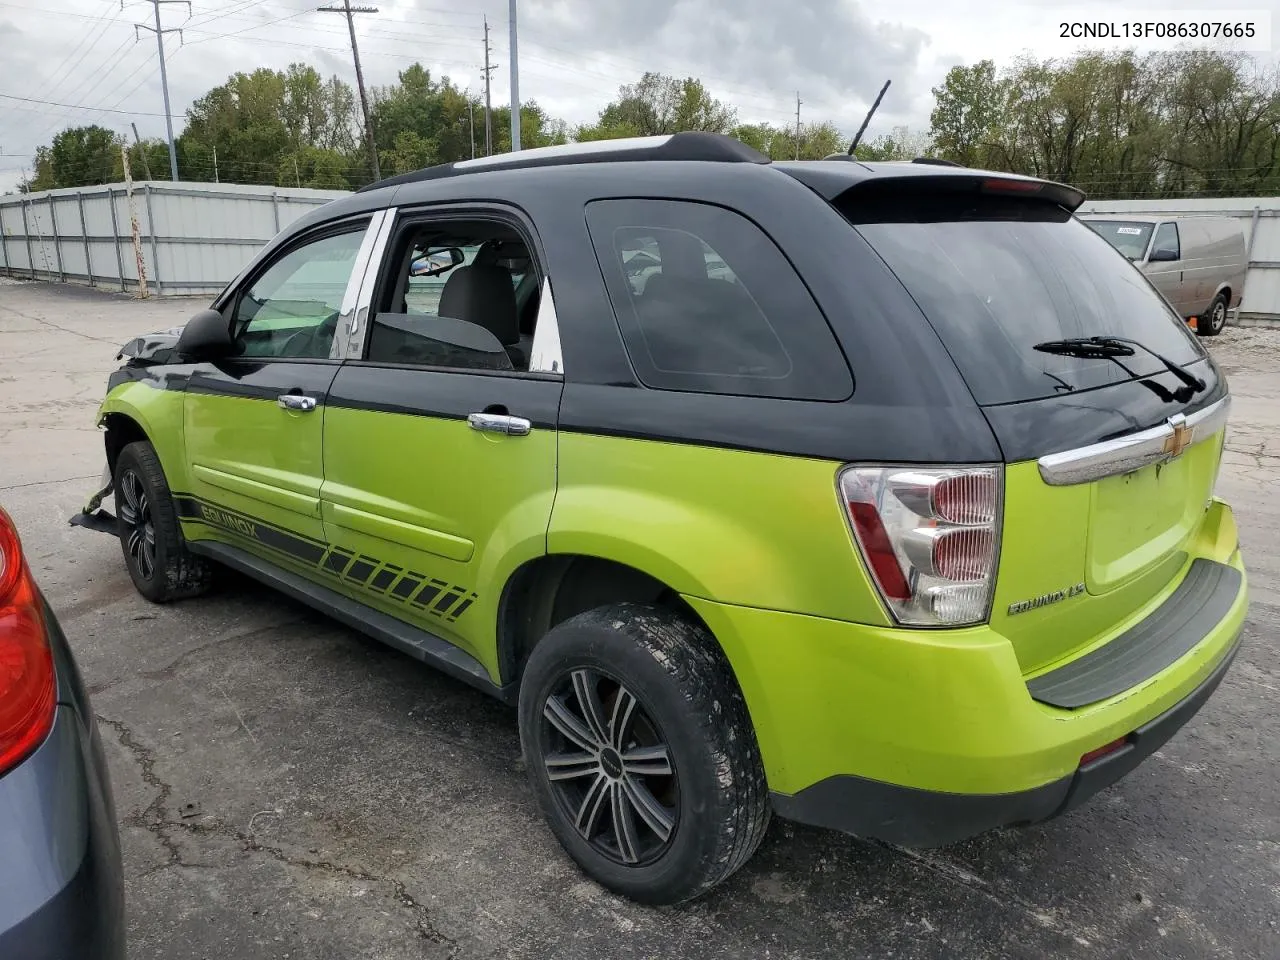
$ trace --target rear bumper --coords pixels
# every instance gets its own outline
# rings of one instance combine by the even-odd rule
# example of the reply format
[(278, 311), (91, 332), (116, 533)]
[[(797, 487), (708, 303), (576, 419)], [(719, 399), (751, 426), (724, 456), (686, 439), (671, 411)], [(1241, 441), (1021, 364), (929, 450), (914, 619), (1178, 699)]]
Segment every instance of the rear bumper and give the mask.
[[(1205, 539), (1187, 571), (1111, 642), (1125, 655), (1093, 677), (1089, 668), (1109, 656), (1100, 653), (1073, 676), (1070, 662), (1038, 677), (1027, 677), (1010, 641), (990, 626), (944, 631), (917, 631), (856, 624), (686, 598), (723, 646), (747, 701), (776, 809), (782, 816), (898, 842), (928, 845), (949, 842), (1000, 825), (1041, 821), (1070, 808), (1125, 774), (1186, 722), (1212, 693), (1235, 654), (1248, 607), (1248, 583), (1225, 505), (1215, 504), (1228, 534)], [(1124, 738), (1121, 750), (1082, 768), (1082, 757)], [(1200, 560), (1202, 574), (1189, 576)], [(1162, 628), (1144, 629), (1147, 619)]]
[(1075, 773), (1033, 789), (1007, 794), (955, 794), (909, 788), (848, 775), (837, 775), (789, 796), (773, 794), (774, 810), (785, 819), (912, 847), (929, 848), (957, 842), (994, 829), (1038, 823), (1060, 816), (1122, 778), (1168, 741), (1204, 705), (1226, 675), (1238, 649), (1238, 638), (1223, 661), (1197, 689), (1174, 707), (1131, 733), (1123, 747), (1079, 768)]

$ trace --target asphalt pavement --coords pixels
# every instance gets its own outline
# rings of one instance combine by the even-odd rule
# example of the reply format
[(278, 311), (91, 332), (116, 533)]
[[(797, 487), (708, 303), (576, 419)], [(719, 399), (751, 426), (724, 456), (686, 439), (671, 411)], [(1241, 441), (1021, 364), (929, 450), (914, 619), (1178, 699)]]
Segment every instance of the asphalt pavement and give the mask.
[(172, 326), (206, 305), (197, 300), (138, 300), (79, 287), (0, 281), (0, 501), (19, 524), (33, 569), (73, 644), (107, 740), (125, 851), (131, 960), (421, 958), (998, 958), (1277, 958), (1280, 941), (1280, 329), (1229, 329), (1212, 345), (1236, 394), (1233, 425), (1219, 490), (1236, 509), (1254, 597), (1241, 653), (1218, 692), (1191, 724), (1129, 777), (1057, 822), (994, 834), (940, 851), (912, 852), (776, 821), (756, 859), (715, 894), (686, 908), (653, 910), (614, 897), (582, 877), (545, 828), (526, 785), (513, 711), (432, 670), (245, 580), (232, 580), (214, 596), (155, 607), (135, 593), (116, 539), (67, 525), (100, 477), (103, 443), (92, 422), (118, 347), (134, 335)]

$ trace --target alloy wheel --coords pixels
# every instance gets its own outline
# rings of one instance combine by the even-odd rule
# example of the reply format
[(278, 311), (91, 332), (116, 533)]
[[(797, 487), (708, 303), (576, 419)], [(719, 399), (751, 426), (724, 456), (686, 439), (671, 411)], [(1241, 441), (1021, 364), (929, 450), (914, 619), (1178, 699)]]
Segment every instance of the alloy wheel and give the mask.
[(678, 826), (679, 788), (670, 749), (648, 711), (623, 683), (600, 672), (577, 667), (562, 676), (545, 701), (542, 713), (542, 761), (557, 801), (581, 837), (608, 859), (631, 867), (654, 862), (669, 846)]
[(152, 580), (155, 569), (156, 538), (150, 503), (142, 480), (134, 470), (128, 469), (121, 474), (121, 490), (124, 500), (120, 507), (120, 520), (127, 532), (126, 549), (141, 577), (146, 580)]

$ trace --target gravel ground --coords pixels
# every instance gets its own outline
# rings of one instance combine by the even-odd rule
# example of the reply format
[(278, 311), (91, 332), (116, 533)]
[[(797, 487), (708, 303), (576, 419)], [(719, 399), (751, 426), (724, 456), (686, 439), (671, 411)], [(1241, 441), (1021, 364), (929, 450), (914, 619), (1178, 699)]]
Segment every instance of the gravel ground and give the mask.
[(132, 960), (400, 958), (842, 958), (866, 957), (1275, 958), (1280, 954), (1280, 798), (1277, 793), (1280, 561), (1280, 330), (1230, 329), (1211, 346), (1231, 378), (1237, 406), (1220, 492), (1235, 504), (1250, 569), (1253, 603), (1240, 656), (1217, 695), (1175, 739), (1124, 781), (1059, 821), (922, 854), (777, 822), (754, 861), (715, 895), (686, 908), (652, 911), (612, 897), (582, 878), (545, 830), (526, 787), (513, 714), (499, 704), (266, 590), (240, 581), (215, 596), (168, 607), (151, 607), (131, 589), (115, 540), (66, 525), (101, 472), (101, 441), (91, 422), (117, 347), (132, 335), (179, 323), (202, 302), (130, 299), (63, 285), (0, 284), (0, 499), (18, 521), (35, 570), (74, 645), (107, 741), (123, 831)]

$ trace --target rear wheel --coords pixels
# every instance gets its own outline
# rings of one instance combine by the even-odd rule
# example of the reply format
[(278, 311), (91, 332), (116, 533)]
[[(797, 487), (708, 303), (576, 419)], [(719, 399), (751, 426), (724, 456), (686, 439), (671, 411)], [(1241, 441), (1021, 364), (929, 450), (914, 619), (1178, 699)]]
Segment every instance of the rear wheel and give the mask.
[(1217, 295), (1210, 306), (1197, 325), (1197, 333), (1201, 336), (1210, 337), (1219, 335), (1226, 324), (1228, 301), (1226, 292)]
[(589, 611), (558, 625), (535, 647), (522, 678), (519, 709), (522, 746), (535, 794), (554, 834), (586, 874), (610, 890), (646, 904), (674, 904), (702, 896), (745, 864), (763, 839), (770, 813), (765, 777), (745, 704), (729, 666), (705, 629), (668, 610), (637, 604), (620, 604)]
[(139, 441), (126, 445), (117, 456), (114, 477), (115, 502), (119, 527), (119, 536), (127, 568), (137, 590), (150, 601), (159, 603), (199, 595), (207, 590), (212, 580), (212, 570), (209, 562), (187, 551), (167, 482), (154, 449), (149, 442)]

